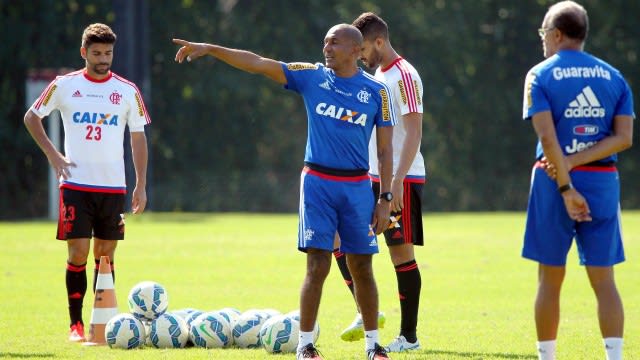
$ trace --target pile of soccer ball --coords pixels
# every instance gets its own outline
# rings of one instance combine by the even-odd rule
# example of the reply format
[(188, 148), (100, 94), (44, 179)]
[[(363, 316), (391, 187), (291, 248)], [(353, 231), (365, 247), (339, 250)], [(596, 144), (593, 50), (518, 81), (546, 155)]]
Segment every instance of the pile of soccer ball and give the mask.
[[(272, 309), (252, 309), (244, 312), (228, 307), (213, 311), (205, 312), (193, 309), (184, 309), (168, 312), (168, 296), (164, 287), (156, 282), (144, 281), (134, 286), (129, 293), (128, 302), (130, 313), (122, 313), (109, 320), (105, 329), (105, 336), (107, 343), (111, 348), (131, 349), (146, 345), (158, 348), (183, 348), (189, 346), (195, 346), (207, 348), (225, 348), (233, 346), (241, 348), (263, 348), (270, 353), (278, 353), (295, 352), (298, 343), (299, 323), (299, 314), (297, 310), (284, 314)], [(315, 340), (319, 335), (319, 327), (317, 322), (314, 329)]]

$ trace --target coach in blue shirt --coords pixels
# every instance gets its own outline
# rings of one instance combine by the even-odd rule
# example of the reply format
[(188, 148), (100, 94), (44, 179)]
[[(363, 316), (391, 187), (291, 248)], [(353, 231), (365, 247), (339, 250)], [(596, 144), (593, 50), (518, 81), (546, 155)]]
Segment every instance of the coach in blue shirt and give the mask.
[(389, 224), (390, 206), (388, 198), (373, 199), (368, 172), (368, 146), (373, 127), (377, 127), (378, 158), (380, 163), (381, 193), (389, 192), (393, 166), (391, 137), (393, 126), (396, 122), (389, 91), (386, 85), (360, 69), (357, 64), (363, 42), (361, 32), (351, 25), (341, 24), (330, 28), (325, 37), (323, 49), (326, 64), (296, 63), (284, 63), (263, 57), (247, 51), (226, 48), (218, 45), (197, 43), (174, 39), (175, 43), (182, 46), (176, 54), (176, 61), (191, 60), (204, 55), (210, 55), (246, 72), (261, 74), (300, 94), (303, 98), (307, 113), (308, 133), (304, 167), (301, 178), (300, 218), (298, 248), (307, 254), (306, 277), (302, 286), (300, 302), (300, 331), (297, 360), (320, 360), (320, 355), (314, 345), (313, 329), (316, 321), (323, 285), (330, 269), (334, 235), (336, 231), (343, 240), (341, 250), (347, 254), (347, 260), (354, 279), (356, 299), (363, 317), (365, 332), (365, 352), (369, 360), (389, 359), (386, 352), (379, 344), (377, 327), (378, 295), (372, 269), (372, 254), (378, 252), (376, 234), (380, 234)]
[(573, 1), (562, 1), (550, 7), (544, 18), (539, 34), (542, 40), (545, 60), (531, 69), (526, 77), (523, 110), (523, 119), (531, 121), (539, 140), (536, 153), (538, 160), (533, 168), (522, 256), (539, 263), (539, 281), (535, 307), (535, 317), (538, 341), (538, 355), (541, 360), (554, 359), (560, 309), (559, 302), (561, 286), (564, 278), (567, 254), (575, 238), (581, 265), (586, 266), (588, 277), (597, 299), (599, 323), (608, 360), (622, 359), (622, 343), (624, 318), (622, 302), (615, 284), (613, 265), (624, 261), (619, 205), (620, 187), (616, 165), (617, 153), (631, 146), (634, 115), (631, 90), (619, 71), (603, 61), (583, 51), (584, 44), (588, 31), (588, 17), (584, 8)]

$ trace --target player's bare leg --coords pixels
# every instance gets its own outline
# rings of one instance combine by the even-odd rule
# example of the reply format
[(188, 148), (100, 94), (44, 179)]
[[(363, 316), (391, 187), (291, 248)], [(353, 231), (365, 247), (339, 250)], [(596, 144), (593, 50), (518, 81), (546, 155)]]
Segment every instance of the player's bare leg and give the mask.
[(395, 266), (415, 259), (414, 248), (413, 244), (402, 244), (404, 245), (389, 246), (389, 251), (392, 263)]
[(536, 297), (535, 309), (536, 329), (539, 341), (554, 340), (558, 337), (558, 325), (560, 321), (560, 290), (562, 287), (562, 281), (564, 280), (565, 270), (565, 266), (552, 266), (540, 264), (538, 267), (538, 293)]
[[(353, 279), (349, 270), (346, 258), (347, 258), (346, 254), (339, 252), (340, 242), (339, 236), (336, 232), (334, 239), (334, 256), (339, 269), (344, 280), (355, 300), (355, 294), (354, 290)], [(343, 341), (356, 341), (362, 339), (364, 336), (364, 331), (362, 318), (357, 301), (355, 301), (357, 313), (355, 318), (347, 328), (343, 330), (340, 336)], [(378, 328), (383, 328), (386, 320), (384, 313), (378, 311), (377, 322)]]
[(586, 266), (586, 270), (597, 300), (597, 311), (601, 333), (604, 341), (608, 359), (622, 359), (622, 346), (624, 327), (624, 313), (622, 301), (615, 283), (613, 266), (605, 267)]
[(99, 260), (101, 256), (108, 256), (112, 262), (113, 261), (118, 242), (119, 241), (113, 240), (103, 240), (98, 238), (94, 238), (94, 249), (93, 247), (94, 257)]
[(372, 255), (346, 254), (348, 266), (354, 280), (354, 288), (356, 301), (361, 312), (365, 331), (377, 329), (378, 295), (372, 268)]
[(95, 263), (93, 285), (93, 291), (95, 291), (99, 269), (99, 265), (101, 256), (108, 256), (109, 258), (111, 271), (113, 280), (115, 285), (115, 271), (114, 262), (115, 252), (118, 242), (117, 240), (105, 240), (97, 238), (94, 238), (93, 255), (94, 255)]
[(90, 249), (90, 238), (79, 238), (75, 239), (66, 239), (68, 250), (68, 257), (67, 261), (72, 264), (78, 265), (81, 264), (86, 263), (87, 259)]
[(535, 315), (537, 335), (539, 341), (554, 340), (557, 338), (557, 332), (559, 323), (560, 305), (560, 293), (562, 284), (565, 274), (565, 266), (552, 266), (540, 264), (538, 276), (538, 288), (535, 303)]
[(598, 314), (600, 329), (603, 337), (623, 337), (624, 317), (623, 305), (615, 283), (613, 267), (599, 267), (587, 266), (586, 269), (590, 282), (596, 296), (598, 305)]
[(355, 297), (362, 316), (365, 338), (365, 351), (369, 359), (388, 359), (386, 352), (379, 344), (377, 319), (378, 317), (378, 294), (372, 266), (372, 255), (368, 254), (363, 255), (359, 254), (347, 254), (347, 263), (354, 281), (354, 287)]
[(560, 293), (566, 270), (564, 266), (552, 266), (539, 264), (538, 279), (538, 288), (535, 303), (535, 318), (538, 342), (537, 347), (539, 359), (555, 359), (555, 349), (560, 313)]
[(306, 275), (302, 286), (300, 298), (300, 339), (298, 347), (298, 354), (310, 343), (313, 348), (313, 331), (317, 318), (322, 292), (324, 282), (329, 273), (331, 262), (331, 252), (317, 249), (309, 248), (307, 251), (307, 266)]

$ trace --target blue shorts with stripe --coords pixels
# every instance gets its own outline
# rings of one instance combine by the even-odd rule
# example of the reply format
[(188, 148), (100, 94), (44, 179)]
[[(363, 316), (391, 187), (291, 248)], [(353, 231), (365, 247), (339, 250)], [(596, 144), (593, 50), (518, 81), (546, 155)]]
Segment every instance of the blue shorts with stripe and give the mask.
[(362, 174), (346, 175), (342, 174), (338, 175), (329, 173), (314, 166), (305, 166), (301, 175), (299, 218), (298, 249), (304, 252), (309, 248), (333, 251), (334, 236), (337, 231), (341, 239), (341, 245), (340, 249), (343, 253), (362, 254), (373, 254), (378, 252), (377, 239), (371, 225), (375, 203), (370, 180), (365, 169)]
[(620, 210), (619, 203), (620, 189), (618, 173), (615, 166), (583, 166), (575, 168), (570, 172), (572, 182), (577, 191), (585, 197), (591, 212), (592, 222), (575, 222), (568, 215), (562, 197), (557, 190), (557, 183), (546, 174), (544, 170), (537, 164), (533, 167), (522, 256), (546, 265), (565, 266), (567, 255), (575, 237), (580, 264), (590, 266), (612, 266), (625, 260), (620, 223)]

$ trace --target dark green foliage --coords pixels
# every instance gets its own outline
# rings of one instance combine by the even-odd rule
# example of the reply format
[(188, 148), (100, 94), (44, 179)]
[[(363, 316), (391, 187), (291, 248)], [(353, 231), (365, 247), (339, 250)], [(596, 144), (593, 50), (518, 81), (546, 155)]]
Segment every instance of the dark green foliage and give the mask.
[[(150, 89), (143, 87), (153, 121), (150, 142), (153, 164), (149, 179), (152, 210), (227, 211), (297, 211), (299, 173), (302, 165), (306, 135), (306, 118), (301, 98), (263, 77), (243, 73), (211, 58), (180, 65), (172, 61), (177, 47), (170, 42), (174, 37), (246, 49), (282, 61), (322, 62), (322, 40), (327, 29), (335, 23), (349, 22), (362, 11), (376, 11), (389, 22), (393, 46), (420, 71), (425, 86), (423, 149), (430, 179), (425, 188), (424, 206), (427, 211), (493, 210), (521, 210), (525, 208), (536, 137), (530, 124), (520, 120), (524, 77), (528, 69), (543, 59), (541, 44), (536, 32), (550, 1), (444, 0), (402, 2), (394, 1), (220, 1), (149, 0)], [(25, 108), (24, 81), (28, 68), (84, 66), (78, 52), (81, 30), (92, 21), (112, 23), (117, 16), (109, 1), (1, 1), (0, 22), (1, 47), (0, 110), (0, 174), (0, 218), (43, 216), (46, 212), (46, 160), (21, 124)], [(585, 49), (618, 67), (626, 76), (638, 98), (638, 42), (640, 31), (626, 15), (640, 13), (639, 2), (617, 0), (606, 2), (591, 0), (583, 2), (591, 17), (591, 32)], [(623, 208), (640, 207), (640, 194), (634, 191), (640, 176), (638, 145), (620, 156)]]

